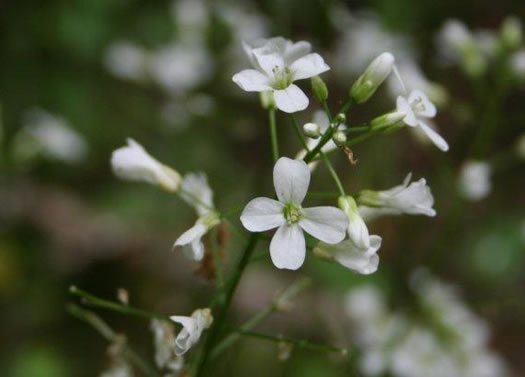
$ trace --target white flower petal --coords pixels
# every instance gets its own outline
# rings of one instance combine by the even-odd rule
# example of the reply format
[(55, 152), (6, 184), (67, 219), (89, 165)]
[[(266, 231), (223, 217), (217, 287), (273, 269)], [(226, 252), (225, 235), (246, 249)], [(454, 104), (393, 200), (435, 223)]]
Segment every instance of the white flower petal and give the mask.
[(252, 232), (261, 232), (281, 226), (286, 222), (283, 213), (284, 206), (281, 202), (268, 198), (260, 197), (252, 200), (247, 204), (242, 213), (240, 218), (241, 222), (246, 229)]
[(447, 142), (435, 131), (429, 126), (424, 123), (420, 121), (419, 120), (419, 125), (422, 130), (429, 138), (440, 150), (445, 151), (445, 152), (449, 150), (449, 147)]
[(352, 241), (346, 240), (334, 246), (324, 245), (320, 245), (320, 247), (325, 248), (329, 252), (333, 253), (334, 258), (342, 265), (356, 272), (363, 274), (370, 274), (378, 270), (379, 256), (376, 254), (381, 245), (382, 239), (376, 235), (372, 235), (370, 238), (370, 247), (365, 249), (357, 247)]
[(306, 163), (301, 160), (295, 160), (285, 157), (281, 157), (275, 164), (273, 172), (273, 178), (275, 190), (278, 198), (283, 204), (292, 203), (297, 205), (301, 204), (305, 197), (309, 186), (311, 173)]
[(368, 229), (364, 221), (360, 215), (355, 215), (350, 218), (348, 229), (347, 228), (349, 238), (353, 241), (356, 246), (360, 248), (368, 248), (370, 245), (370, 238), (369, 234)]
[(181, 186), (180, 196), (185, 202), (194, 207), (199, 217), (205, 216), (211, 213), (214, 207), (213, 198), (213, 192), (209, 186), (206, 174), (201, 172), (202, 173), (189, 173), (184, 175)]
[(408, 103), (412, 105), (419, 102), (416, 112), (418, 116), (421, 116), (429, 118), (433, 118), (436, 114), (437, 110), (435, 106), (422, 91), (418, 90), (413, 90), (410, 94), (408, 98)]
[(184, 247), (185, 254), (192, 259), (196, 261), (202, 260), (204, 253), (204, 248), (201, 242), (201, 238), (208, 231), (208, 227), (204, 224), (198, 221), (197, 221), (195, 225), (191, 228), (182, 234), (175, 242), (173, 247), (175, 248), (180, 246)]
[(175, 353), (180, 356), (187, 352), (190, 348), (196, 344), (200, 338), (202, 331), (208, 328), (211, 324), (213, 320), (209, 307), (204, 309), (197, 309), (192, 313), (191, 317), (183, 316), (170, 316), (171, 320), (182, 325), (183, 329), (177, 335), (175, 343), (176, 346)]
[(295, 270), (302, 266), (304, 262), (306, 251), (304, 235), (301, 229), (298, 225), (289, 226), (285, 224), (278, 229), (272, 239), (270, 245), (270, 254), (273, 263), (277, 268)]
[(330, 68), (324, 61), (320, 55), (316, 53), (312, 53), (302, 57), (297, 60), (291, 64), (289, 68), (293, 72), (293, 76), (294, 80), (299, 80), (309, 78), (320, 74), (329, 70)]
[(285, 50), (285, 61), (288, 65), (292, 63), (298, 59), (308, 54), (311, 50), (311, 44), (306, 41), (300, 41), (295, 43), (290, 43)]
[(415, 115), (406, 98), (399, 96), (396, 101), (396, 109), (398, 112), (402, 112), (406, 114), (405, 118), (403, 120), (404, 123), (410, 126), (414, 127), (418, 125), (418, 121)]
[(246, 69), (234, 75), (232, 79), (241, 89), (251, 92), (250, 91), (259, 92), (271, 89), (270, 82), (269, 78), (265, 75), (257, 70), (251, 69)]
[(294, 84), (290, 84), (286, 89), (280, 90), (273, 90), (274, 98), (277, 108), (284, 112), (288, 113), (292, 113), (304, 110), (308, 107), (309, 101), (305, 94), (299, 87)]
[(260, 49), (253, 50), (253, 55), (258, 65), (265, 72), (268, 77), (274, 77), (274, 71), (282, 71), (285, 67), (283, 58), (277, 51), (271, 50), (267, 51), (266, 46)]
[(342, 241), (345, 237), (345, 233), (348, 226), (348, 219), (344, 212), (334, 207), (329, 207), (315, 207), (303, 209), (304, 218), (300, 220), (299, 225), (308, 233), (320, 240), (330, 244), (334, 244)]

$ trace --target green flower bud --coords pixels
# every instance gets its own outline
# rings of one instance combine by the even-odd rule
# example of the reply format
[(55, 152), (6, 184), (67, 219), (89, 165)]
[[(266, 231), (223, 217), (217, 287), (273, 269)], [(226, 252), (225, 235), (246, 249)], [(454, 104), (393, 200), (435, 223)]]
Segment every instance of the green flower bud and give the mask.
[(328, 90), (326, 85), (322, 79), (318, 76), (315, 76), (311, 78), (312, 91), (315, 98), (318, 102), (322, 103), (326, 101), (328, 97)]
[(406, 113), (402, 112), (395, 111), (395, 112), (386, 113), (373, 119), (370, 123), (370, 127), (373, 129), (387, 128), (401, 121), (406, 115)]
[(386, 52), (380, 55), (373, 60), (362, 75), (356, 81), (351, 88), (350, 95), (356, 103), (362, 103), (367, 101), (390, 74), (393, 68), (395, 60), (393, 54)]
[(336, 124), (342, 124), (346, 122), (346, 115), (343, 113), (339, 113), (335, 116), (334, 120)]
[(303, 125), (303, 133), (308, 137), (313, 138), (317, 138), (321, 136), (321, 133), (320, 126), (315, 123), (307, 123)]
[(337, 131), (333, 134), (332, 138), (335, 144), (339, 146), (343, 145), (346, 143), (347, 139), (347, 137), (345, 133), (341, 131)]

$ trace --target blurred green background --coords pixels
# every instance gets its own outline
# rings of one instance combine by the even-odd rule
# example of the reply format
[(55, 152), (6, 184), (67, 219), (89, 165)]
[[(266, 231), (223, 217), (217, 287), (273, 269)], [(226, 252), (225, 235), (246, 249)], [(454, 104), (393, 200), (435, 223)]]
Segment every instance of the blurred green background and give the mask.
[[(420, 144), (405, 130), (363, 143), (354, 149), (359, 164), (350, 168), (343, 158), (334, 159), (350, 193), (365, 188), (385, 189), (400, 183), (407, 173), (426, 178), (436, 200), (437, 218), (409, 216), (382, 219), (369, 226), (383, 237), (379, 272), (364, 277), (308, 257), (306, 266), (297, 273), (276, 270), (267, 259), (248, 269), (247, 282), (238, 295), (232, 320), (240, 321), (264, 305), (281, 285), (298, 275), (314, 276), (316, 293), (299, 297), (314, 312), (323, 287), (332, 295), (342, 294), (355, 283), (372, 280), (383, 286), (402, 307), (409, 273), (423, 264), (444, 280), (458, 284), (468, 305), (493, 327), (492, 348), (501, 353), (518, 376), (525, 373), (525, 302), (522, 295), (525, 284), (525, 206), (523, 165), (507, 156), (525, 129), (525, 85), (514, 84), (489, 117), (495, 131), (484, 135), (478, 158), (497, 161), (491, 194), (480, 202), (465, 201), (458, 194), (456, 178), (463, 162), (473, 154), (473, 144), (499, 74), (471, 80), (456, 67), (438, 65), (435, 35), (448, 18), (458, 18), (474, 29), (498, 29), (506, 16), (525, 17), (525, 1), (451, 1), (382, 0), (370, 1), (208, 1), (205, 26), (199, 25), (199, 37), (186, 36), (192, 17), (165, 1), (114, 0), (18, 1), (0, 4), (0, 94), (2, 135), (0, 151), (0, 368), (2, 376), (21, 377), (97, 376), (107, 363), (105, 341), (90, 328), (65, 313), (71, 283), (103, 297), (114, 298), (118, 287), (128, 289), (132, 305), (168, 314), (191, 312), (192, 308), (205, 306), (212, 294), (205, 280), (193, 274), (195, 266), (171, 251), (172, 242), (195, 221), (193, 212), (176, 198), (146, 185), (122, 182), (113, 177), (109, 163), (111, 152), (132, 136), (160, 160), (181, 172), (206, 171), (219, 209), (237, 208), (256, 195), (271, 193), (271, 159), (266, 115), (255, 95), (243, 92), (231, 82), (231, 74), (249, 65), (241, 56), (239, 41), (256, 26), (224, 10), (239, 9), (257, 15), (263, 34), (252, 37), (281, 35), (294, 40), (307, 39), (331, 66), (346, 24), (333, 21), (343, 9), (353, 14), (366, 9), (375, 13), (386, 29), (409, 37), (425, 75), (444, 86), (451, 97), (435, 122), (452, 148), (447, 154)], [(125, 80), (107, 71), (107, 50), (117, 40), (131, 41), (149, 52), (185, 37), (189, 45), (201, 44), (207, 55), (202, 66), (191, 64), (199, 79), (182, 92), (165, 89), (153, 79)], [(221, 364), (215, 375), (242, 376), (356, 376), (322, 354), (296, 352), (288, 362), (278, 362), (272, 345), (251, 340)], [(41, 154), (20, 159), (15, 150), (29, 110), (38, 108), (61, 117), (86, 140), (86, 158), (70, 163)], [(102, 316), (145, 356), (153, 354), (148, 322), (108, 312)], [(394, 102), (381, 90), (370, 103), (351, 113), (349, 124), (359, 124), (392, 108)], [(329, 103), (335, 111), (346, 99), (348, 89), (358, 75), (323, 74), (330, 89)], [(284, 313), (266, 328), (306, 337), (323, 337), (321, 329), (300, 327), (315, 320), (289, 321)], [(293, 156), (300, 148), (287, 117), (278, 116), (282, 154)], [(316, 189), (332, 189), (328, 174), (321, 168), (313, 184)], [(318, 105), (312, 100), (309, 108), (297, 117), (307, 123)]]

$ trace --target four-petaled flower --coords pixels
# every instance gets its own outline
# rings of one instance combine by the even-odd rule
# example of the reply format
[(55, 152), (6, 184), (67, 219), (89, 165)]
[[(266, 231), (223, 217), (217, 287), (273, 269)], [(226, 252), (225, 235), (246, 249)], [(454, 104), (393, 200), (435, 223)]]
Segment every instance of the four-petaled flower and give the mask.
[(303, 41), (295, 43), (280, 37), (259, 40), (250, 45), (244, 43), (244, 48), (254, 69), (246, 69), (234, 75), (233, 80), (239, 87), (246, 91), (261, 92), (272, 91), (276, 106), (284, 112), (291, 113), (303, 110), (308, 106), (309, 100), (300, 88), (292, 82), (312, 77), (320, 74), (330, 69), (318, 53), (310, 53), (311, 49), (310, 43)]
[(273, 180), (278, 200), (262, 197), (251, 200), (246, 206), (241, 215), (241, 222), (246, 229), (253, 232), (260, 232), (278, 228), (270, 244), (270, 255), (275, 267), (296, 270), (303, 264), (306, 252), (305, 240), (303, 230), (320, 240), (329, 244), (337, 244), (344, 239), (348, 223), (347, 216), (340, 210), (334, 207), (322, 207), (302, 208), (301, 204), (306, 195), (310, 181), (310, 171), (305, 162), (282, 157), (276, 162), (273, 173)]
[(433, 118), (437, 112), (436, 108), (432, 102), (427, 97), (424, 93), (418, 90), (413, 90), (407, 98), (400, 96), (397, 99), (396, 103), (398, 112), (402, 112), (407, 115), (402, 119), (405, 124), (411, 127), (419, 127), (436, 146), (443, 151), (448, 151), (449, 147), (446, 141), (435, 131), (428, 125), (421, 120), (421, 118)]

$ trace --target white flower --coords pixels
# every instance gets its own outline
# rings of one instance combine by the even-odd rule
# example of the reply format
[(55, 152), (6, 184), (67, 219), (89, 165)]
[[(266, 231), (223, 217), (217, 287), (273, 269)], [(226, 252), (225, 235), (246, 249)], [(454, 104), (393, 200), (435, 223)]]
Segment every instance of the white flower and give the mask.
[(379, 260), (377, 253), (381, 245), (382, 238), (376, 235), (369, 236), (369, 248), (362, 248), (358, 247), (350, 240), (345, 240), (335, 245), (329, 245), (322, 242), (319, 243), (314, 250), (314, 253), (322, 257), (327, 257), (336, 261), (345, 267), (358, 273), (365, 275), (371, 274), (377, 271)]
[(196, 309), (190, 317), (186, 316), (170, 316), (171, 320), (182, 325), (183, 329), (178, 334), (175, 341), (175, 349), (176, 355), (180, 356), (187, 352), (188, 350), (198, 342), (203, 331), (211, 326), (213, 319), (210, 308)]
[(350, 196), (341, 196), (338, 200), (338, 205), (341, 210), (347, 215), (349, 221), (349, 225), (347, 229), (348, 236), (357, 248), (367, 250), (370, 246), (370, 238), (369, 234), (368, 229), (358, 210), (357, 205), (354, 199)]
[(127, 138), (128, 145), (115, 150), (112, 154), (111, 163), (114, 172), (119, 178), (127, 180), (144, 181), (159, 186), (168, 191), (172, 192), (176, 192), (179, 187), (181, 180), (180, 174), (171, 168), (161, 163), (148, 154), (146, 150), (141, 145), (131, 138)]
[(176, 355), (176, 338), (173, 324), (168, 322), (156, 319), (151, 320), (151, 328), (154, 338), (155, 362), (158, 368), (165, 369), (170, 372), (177, 372), (181, 370), (184, 364), (184, 357)]
[(491, 174), (491, 167), (487, 162), (479, 161), (466, 161), (461, 168), (459, 178), (459, 189), (464, 198), (473, 201), (478, 201), (488, 196), (491, 190), (492, 186), (490, 178)]
[(514, 53), (510, 58), (510, 67), (513, 73), (520, 78), (525, 79), (525, 49), (520, 49), (520, 50)]
[(281, 157), (275, 165), (273, 175), (274, 184), (278, 200), (262, 197), (254, 199), (247, 204), (241, 215), (241, 222), (246, 229), (253, 232), (260, 232), (278, 228), (270, 244), (270, 253), (275, 267), (296, 270), (304, 263), (306, 250), (303, 230), (322, 241), (329, 244), (337, 244), (345, 238), (345, 231), (348, 226), (348, 219), (342, 211), (334, 207), (324, 207), (302, 208), (301, 203), (306, 195), (310, 180), (310, 171), (303, 161)]
[(47, 157), (71, 164), (75, 164), (80, 162), (86, 157), (88, 150), (87, 143), (81, 135), (71, 128), (70, 124), (63, 118), (59, 116), (51, 114), (44, 110), (36, 108), (30, 110), (25, 114), (24, 121), (24, 125), (20, 133), (16, 137), (14, 145), (14, 152), (16, 157), (23, 160), (34, 156), (40, 153)]
[(100, 375), (100, 377), (132, 377), (135, 375), (131, 366), (127, 361), (119, 357), (118, 359), (114, 360), (110, 366), (104, 371)]
[(257, 92), (272, 91), (277, 108), (287, 113), (291, 113), (303, 110), (308, 106), (309, 100), (300, 88), (292, 82), (312, 77), (320, 74), (330, 69), (321, 56), (315, 53), (310, 53), (312, 47), (308, 42), (302, 41), (295, 43), (280, 37), (260, 40), (251, 45), (245, 44), (245, 50), (254, 68), (241, 71), (233, 76), (233, 81), (244, 90)]
[(426, 180), (423, 178), (415, 182), (410, 183), (411, 178), (411, 174), (409, 173), (402, 184), (394, 187), (388, 190), (378, 191), (365, 190), (360, 193), (357, 201), (362, 205), (359, 209), (362, 216), (366, 218), (379, 212), (380, 215), (396, 215), (405, 214), (424, 215), (432, 217), (436, 215), (436, 211), (432, 207), (435, 202), (430, 189), (426, 184)]
[(183, 247), (184, 254), (190, 259), (196, 261), (200, 261), (204, 258), (205, 250), (204, 245), (201, 239), (207, 232), (220, 223), (220, 215), (214, 210), (213, 196), (213, 192), (208, 184), (206, 175), (202, 173), (197, 174), (189, 173), (185, 175), (181, 185), (180, 194), (181, 198), (189, 204), (194, 207), (199, 217), (194, 226), (182, 234), (175, 242), (173, 247)]
[(399, 96), (396, 103), (398, 112), (404, 112), (406, 115), (403, 120), (406, 125), (413, 127), (419, 127), (430, 139), (437, 147), (443, 151), (447, 151), (449, 147), (446, 141), (430, 127), (421, 120), (421, 118), (433, 118), (436, 114), (436, 108), (428, 99), (424, 93), (418, 90), (413, 90), (407, 98)]

